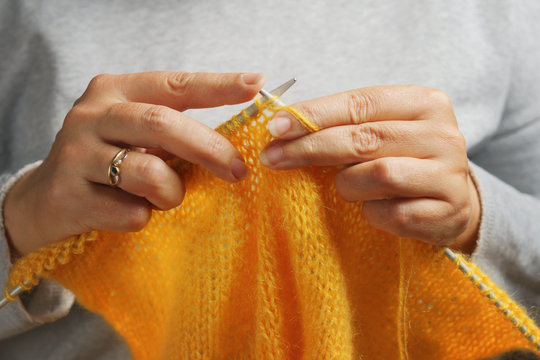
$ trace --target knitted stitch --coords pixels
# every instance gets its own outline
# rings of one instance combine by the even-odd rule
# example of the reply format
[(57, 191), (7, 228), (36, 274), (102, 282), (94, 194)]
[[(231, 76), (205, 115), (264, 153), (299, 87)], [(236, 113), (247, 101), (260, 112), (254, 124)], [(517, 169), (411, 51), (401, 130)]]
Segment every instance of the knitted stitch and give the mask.
[[(534, 349), (540, 331), (524, 312), (476, 268), (460, 257), (449, 262), (442, 250), (418, 241), (396, 237), (370, 227), (361, 216), (361, 204), (344, 202), (337, 194), (333, 181), (338, 169), (333, 167), (309, 167), (301, 170), (275, 171), (261, 165), (257, 154), (272, 138), (264, 126), (277, 109), (267, 102), (260, 105), (259, 113), (242, 124), (236, 117), (218, 128), (242, 154), (251, 170), (246, 180), (231, 184), (217, 178), (202, 168), (178, 160), (172, 164), (183, 176), (186, 184), (186, 196), (181, 206), (166, 212), (155, 211), (147, 226), (140, 232), (127, 234), (95, 232), (63, 241), (39, 250), (18, 261), (10, 273), (10, 285), (36, 284), (38, 277), (46, 276), (58, 280), (75, 294), (82, 305), (102, 315), (127, 341), (136, 359), (435, 359), (478, 359), (516, 348)], [(509, 306), (499, 310), (488, 298), (489, 292)], [(509, 321), (504, 312), (511, 309), (518, 322)], [(489, 291), (475, 287), (480, 282), (489, 286)], [(469, 265), (465, 277), (459, 264)], [(526, 324), (528, 332), (524, 335), (518, 329)]]

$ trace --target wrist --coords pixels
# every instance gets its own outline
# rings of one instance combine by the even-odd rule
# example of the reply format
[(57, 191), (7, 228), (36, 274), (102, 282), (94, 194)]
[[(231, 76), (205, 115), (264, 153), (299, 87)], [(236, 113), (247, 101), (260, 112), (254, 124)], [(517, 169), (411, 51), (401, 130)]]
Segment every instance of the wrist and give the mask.
[(11, 253), (11, 257), (12, 261), (29, 253), (36, 247), (31, 244), (34, 237), (30, 235), (33, 228), (31, 215), (34, 202), (30, 200), (33, 191), (33, 187), (30, 183), (30, 176), (35, 170), (39, 163), (34, 163), (24, 168), (14, 176), (9, 187), (5, 191), (5, 198), (3, 202), (3, 217), (5, 237)]

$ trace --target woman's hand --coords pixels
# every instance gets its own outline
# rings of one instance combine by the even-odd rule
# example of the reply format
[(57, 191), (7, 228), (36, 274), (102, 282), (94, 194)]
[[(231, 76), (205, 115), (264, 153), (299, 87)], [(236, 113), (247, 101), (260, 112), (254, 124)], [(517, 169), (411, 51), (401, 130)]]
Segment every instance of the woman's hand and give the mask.
[[(9, 240), (17, 255), (24, 255), (41, 246), (94, 229), (127, 232), (139, 230), (149, 221), (152, 208), (166, 210), (179, 205), (185, 196), (182, 178), (165, 163), (164, 158), (175, 156), (199, 164), (220, 178), (233, 182), (245, 177), (247, 169), (240, 154), (225, 138), (206, 126), (183, 114), (185, 109), (211, 107), (244, 102), (253, 98), (265, 82), (261, 74), (231, 74), (152, 72), (125, 75), (99, 75), (91, 81), (86, 91), (68, 114), (48, 156), (40, 166), (17, 182), (7, 195), (4, 208), (5, 223)], [(122, 147), (138, 150), (130, 152), (120, 166), (121, 171), (118, 189), (108, 186), (108, 167), (113, 157)]]
[(319, 166), (350, 165), (338, 173), (335, 180), (337, 190), (344, 199), (350, 201), (363, 201), (363, 215), (372, 226), (399, 236), (415, 238), (438, 245), (448, 245), (469, 253), (474, 250), (479, 225), (480, 211), (479, 196), (470, 175), (464, 138), (459, 130), (449, 97), (441, 91), (418, 86), (381, 86), (354, 90), (292, 105), (322, 129), (318, 132), (310, 133), (288, 113), (283, 111), (277, 113), (267, 127), (277, 139), (269, 144), (261, 154), (261, 162), (273, 169), (290, 169), (313, 165)]

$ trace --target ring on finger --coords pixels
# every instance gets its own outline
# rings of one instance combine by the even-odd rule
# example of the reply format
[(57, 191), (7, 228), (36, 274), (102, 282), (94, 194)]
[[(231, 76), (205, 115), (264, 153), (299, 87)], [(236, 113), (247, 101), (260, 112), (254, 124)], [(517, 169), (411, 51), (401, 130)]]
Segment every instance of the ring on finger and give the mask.
[(111, 187), (116, 187), (120, 180), (120, 167), (121, 163), (125, 160), (130, 149), (124, 148), (118, 151), (111, 161), (108, 168), (108, 182)]

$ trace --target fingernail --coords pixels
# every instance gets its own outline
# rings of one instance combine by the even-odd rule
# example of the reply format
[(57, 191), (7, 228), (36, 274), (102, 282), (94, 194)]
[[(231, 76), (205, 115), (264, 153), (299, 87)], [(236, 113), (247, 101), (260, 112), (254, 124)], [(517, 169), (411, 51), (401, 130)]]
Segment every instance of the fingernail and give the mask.
[(263, 164), (267, 166), (270, 166), (275, 165), (280, 162), (283, 156), (283, 151), (280, 145), (276, 144), (274, 144), (263, 150), (260, 154), (260, 159)]
[(286, 118), (278, 117), (280, 118), (275, 118), (270, 121), (267, 125), (267, 127), (269, 131), (274, 137), (278, 137), (283, 136), (286, 132), (290, 130), (291, 126), (291, 122), (290, 119)]
[(243, 160), (238, 158), (234, 158), (231, 164), (231, 171), (233, 175), (237, 180), (241, 180), (243, 179), (247, 176), (248, 172), (248, 168), (245, 164)]
[(247, 85), (254, 85), (258, 83), (264, 76), (264, 74), (260, 73), (244, 73), (243, 75), (242, 73), (242, 78), (243, 82)]

